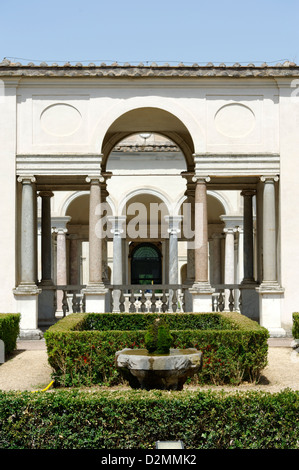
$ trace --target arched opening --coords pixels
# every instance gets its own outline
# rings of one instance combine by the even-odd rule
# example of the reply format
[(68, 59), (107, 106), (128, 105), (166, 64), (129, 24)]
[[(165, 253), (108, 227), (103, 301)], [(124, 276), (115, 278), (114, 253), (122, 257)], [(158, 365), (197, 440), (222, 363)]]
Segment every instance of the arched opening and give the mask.
[(104, 172), (106, 169), (108, 159), (112, 151), (117, 145), (121, 141), (133, 134), (158, 134), (164, 137), (164, 139), (169, 139), (176, 144), (183, 154), (186, 162), (186, 166), (188, 170), (194, 169), (194, 163), (193, 159), (194, 149), (194, 145), (193, 140), (185, 124), (177, 117), (173, 114), (163, 109), (151, 107), (144, 107), (131, 110), (118, 117), (108, 129), (103, 140), (102, 149), (103, 158), (102, 165)]
[(161, 251), (161, 244), (145, 243), (134, 243), (131, 248), (132, 251), (130, 256), (131, 258), (131, 280), (132, 284), (162, 284), (162, 274)]

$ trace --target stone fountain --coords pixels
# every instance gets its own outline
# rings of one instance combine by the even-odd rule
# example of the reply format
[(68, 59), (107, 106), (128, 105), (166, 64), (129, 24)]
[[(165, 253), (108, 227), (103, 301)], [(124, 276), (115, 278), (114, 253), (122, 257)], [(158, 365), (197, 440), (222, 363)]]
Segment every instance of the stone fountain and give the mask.
[(115, 359), (115, 363), (117, 368), (133, 389), (139, 388), (149, 390), (153, 389), (172, 390), (182, 390), (187, 378), (191, 377), (201, 369), (202, 365), (202, 352), (192, 348), (186, 349), (170, 349), (170, 345), (172, 338), (167, 328), (161, 319), (158, 319), (145, 336), (145, 341), (147, 349), (133, 349), (127, 348), (116, 352)]

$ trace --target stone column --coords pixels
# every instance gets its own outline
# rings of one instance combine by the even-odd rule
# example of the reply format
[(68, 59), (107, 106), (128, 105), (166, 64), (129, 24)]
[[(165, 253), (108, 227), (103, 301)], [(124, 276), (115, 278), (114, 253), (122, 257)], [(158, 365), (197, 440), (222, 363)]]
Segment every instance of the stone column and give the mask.
[(165, 216), (165, 220), (168, 222), (169, 226), (168, 230), (169, 236), (169, 284), (178, 284), (178, 235), (180, 231), (180, 224), (182, 220), (182, 216)]
[(259, 310), (258, 297), (256, 293), (256, 288), (257, 284), (254, 278), (254, 249), (253, 218), (253, 208), (252, 199), (256, 192), (255, 190), (245, 189), (241, 193), (244, 199), (243, 202), (243, 263), (244, 277), (241, 283), (242, 305), (242, 313), (253, 320), (258, 321), (259, 319)]
[(220, 233), (214, 233), (212, 236), (212, 247), (213, 264), (212, 268), (213, 278), (213, 284), (218, 285), (216, 284), (221, 284), (221, 272), (222, 274), (221, 265), (221, 241), (223, 237), (224, 236)]
[[(67, 262), (66, 241), (66, 237), (67, 229), (64, 225), (60, 227), (55, 227), (54, 232), (57, 234), (56, 237), (56, 281), (57, 285), (67, 285)], [(57, 312), (62, 312), (62, 307), (63, 291), (59, 290), (57, 292)]]
[(40, 191), (39, 194), (42, 200), (41, 225), (41, 247), (42, 271), (42, 275), (41, 284), (45, 283), (52, 284), (52, 237), (51, 214), (51, 198), (55, 195), (50, 191)]
[[(223, 230), (225, 234), (225, 261), (224, 284), (234, 284), (235, 276), (235, 267), (234, 260), (235, 262), (234, 245), (236, 228), (228, 227)], [(225, 295), (225, 310), (229, 310), (229, 299), (230, 291), (226, 288)]]
[(271, 285), (277, 284), (277, 267), (276, 244), (276, 215), (275, 192), (275, 183), (279, 178), (271, 178), (263, 177), (262, 180), (264, 182), (263, 201), (263, 283), (267, 283)]
[(285, 331), (281, 326), (281, 302), (283, 297), (284, 289), (278, 284), (277, 269), (277, 261), (276, 248), (277, 238), (276, 203), (275, 184), (278, 180), (278, 176), (263, 176), (260, 180), (264, 183), (263, 198), (263, 280), (260, 286), (257, 290), (260, 295), (260, 324), (268, 329), (271, 336), (285, 336)]
[(208, 247), (208, 230), (207, 207), (207, 192), (206, 183), (210, 181), (210, 177), (201, 177), (195, 176), (192, 180), (196, 182), (195, 195), (195, 240), (194, 244), (195, 256), (195, 283), (190, 291), (193, 296), (193, 312), (208, 312), (212, 311), (212, 296), (213, 290), (211, 287), (209, 280), (209, 270), (208, 266), (209, 262)]
[[(126, 216), (109, 216), (108, 219), (112, 226), (111, 231), (113, 235), (113, 274), (112, 272), (113, 280), (113, 285), (123, 285), (123, 264), (122, 245), (123, 247), (122, 238), (122, 234), (124, 233), (123, 224), (126, 220)], [(121, 293), (119, 289), (113, 289), (113, 312), (120, 313), (119, 299), (120, 301), (120, 293)]]
[[(187, 172), (182, 172), (181, 174), (187, 181), (185, 195), (187, 198), (182, 207), (183, 219), (182, 238), (186, 240), (187, 244), (187, 267), (186, 278), (184, 284), (186, 286), (193, 286), (195, 278), (195, 265), (194, 242), (194, 238), (195, 201), (195, 187), (196, 183), (192, 179), (195, 173)], [(192, 296), (189, 289), (185, 289), (185, 312), (192, 312)]]
[(254, 283), (253, 268), (254, 255), (253, 240), (253, 218), (252, 201), (252, 197), (256, 194), (256, 190), (244, 190), (240, 193), (244, 198), (244, 211), (243, 232), (244, 254), (243, 263), (244, 261), (244, 276), (243, 283), (246, 284), (250, 283)]
[(103, 313), (105, 312), (105, 297), (106, 291), (102, 277), (102, 241), (103, 233), (101, 223), (101, 219), (102, 215), (101, 210), (101, 183), (105, 179), (100, 175), (96, 176), (91, 176), (86, 178), (86, 181), (90, 183), (89, 223), (89, 282), (85, 289), (81, 292), (85, 295), (86, 312)]
[(42, 291), (37, 288), (35, 281), (36, 277), (35, 255), (37, 239), (34, 202), (35, 194), (33, 187), (36, 179), (32, 176), (18, 177), (18, 182), (22, 184), (21, 219), (21, 225), (20, 229), (21, 233), (20, 274), (20, 279), (18, 287), (14, 290), (14, 294), (17, 301), (17, 306), (18, 310), (21, 314), (20, 329), (20, 337), (27, 339), (39, 339), (42, 334), (38, 327), (38, 295)]
[(54, 286), (52, 276), (52, 236), (51, 213), (51, 198), (55, 195), (50, 191), (40, 191), (39, 195), (42, 201), (41, 214), (41, 265), (42, 277), (40, 283), (42, 289), (42, 293), (39, 297), (39, 321), (41, 326), (49, 326), (55, 323), (55, 293), (54, 289), (47, 289)]

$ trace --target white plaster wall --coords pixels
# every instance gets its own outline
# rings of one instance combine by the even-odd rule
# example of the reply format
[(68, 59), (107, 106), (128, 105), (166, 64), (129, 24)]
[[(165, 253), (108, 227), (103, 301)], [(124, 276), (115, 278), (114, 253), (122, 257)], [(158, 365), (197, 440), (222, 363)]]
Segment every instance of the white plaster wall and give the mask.
[(7, 81), (5, 82), (4, 95), (0, 97), (0, 199), (0, 219), (1, 223), (0, 238), (0, 257), (1, 261), (0, 276), (0, 312), (7, 313), (15, 313), (17, 308), (13, 294), (13, 290), (16, 280), (16, 260), (15, 256), (16, 248), (16, 175), (15, 170), (16, 132), (16, 83)]
[(280, 142), (281, 164), (280, 187), (280, 215), (281, 237), (281, 281), (285, 291), (282, 303), (282, 324), (290, 326), (292, 319), (292, 313), (298, 311), (298, 278), (299, 256), (299, 216), (298, 212), (299, 192), (299, 131), (299, 96), (292, 96), (293, 90), (289, 81), (280, 81)]
[[(115, 81), (96, 82), (84, 81), (54, 81), (52, 86), (44, 79), (33, 86), (29, 79), (21, 84), (18, 91), (21, 97), (18, 107), (18, 137), (17, 152), (21, 154), (34, 153), (100, 153), (103, 139), (110, 125), (125, 112), (141, 107), (156, 107), (166, 110), (178, 117), (189, 130), (195, 144), (195, 153), (210, 152), (231, 153), (278, 152), (278, 122), (277, 87), (274, 81), (218, 81), (193, 81), (169, 82), (156, 81), (150, 84), (141, 81), (138, 85), (134, 82), (122, 81), (121, 86), (116, 85)], [(231, 121), (230, 127), (225, 125), (225, 121)]]

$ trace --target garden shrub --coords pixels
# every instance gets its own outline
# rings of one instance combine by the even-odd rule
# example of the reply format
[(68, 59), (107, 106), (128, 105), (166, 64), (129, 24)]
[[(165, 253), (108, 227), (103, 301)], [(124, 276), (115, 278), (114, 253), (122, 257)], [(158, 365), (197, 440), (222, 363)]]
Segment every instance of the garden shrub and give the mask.
[(299, 339), (299, 313), (295, 312), (294, 314), (293, 312), (293, 319), (292, 334), (294, 338), (295, 339)]
[[(123, 379), (115, 366), (115, 353), (125, 348), (145, 348), (145, 338), (146, 328), (160, 315), (156, 314), (137, 314), (133, 313), (113, 314), (80, 314), (76, 313), (67, 316), (48, 329), (45, 334), (49, 363), (53, 369), (52, 375), (56, 386), (89, 386), (93, 384), (106, 385), (115, 385), (123, 383)], [(173, 339), (172, 348), (197, 348), (203, 352), (203, 369), (192, 379), (203, 384), (238, 384), (245, 380), (253, 382), (258, 380), (261, 371), (267, 364), (268, 340), (269, 334), (267, 330), (248, 318), (236, 312), (227, 313), (197, 313), (160, 314), (168, 325)]]
[(9, 354), (16, 348), (16, 344), (17, 338), (19, 334), (20, 314), (8, 314), (0, 313), (0, 340), (4, 341), (5, 349), (5, 354)]
[(135, 391), (135, 390), (84, 392), (77, 390), (57, 390), (37, 393), (23, 392), (0, 392), (0, 449), (154, 449), (157, 440), (182, 440), (186, 449), (299, 449), (299, 391), (285, 390), (274, 394), (261, 392), (239, 392), (231, 393), (204, 391), (197, 392), (193, 391), (170, 392), (164, 391)]

